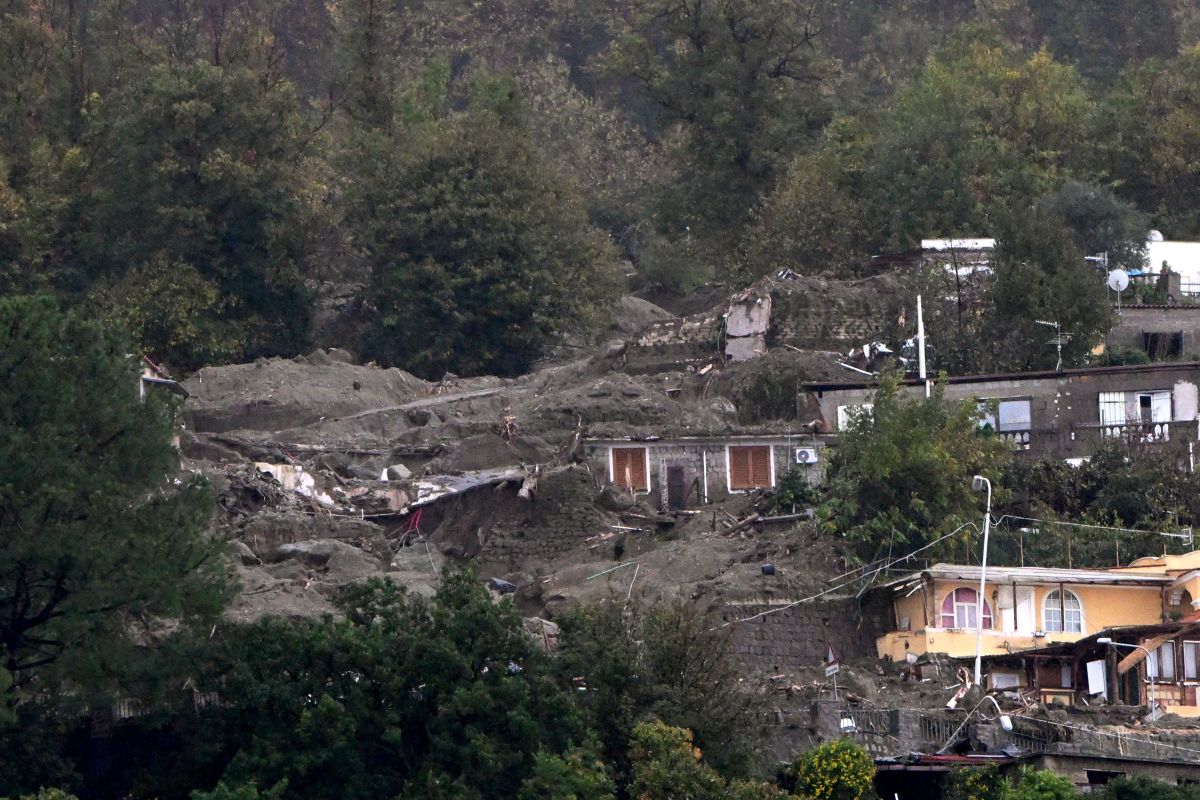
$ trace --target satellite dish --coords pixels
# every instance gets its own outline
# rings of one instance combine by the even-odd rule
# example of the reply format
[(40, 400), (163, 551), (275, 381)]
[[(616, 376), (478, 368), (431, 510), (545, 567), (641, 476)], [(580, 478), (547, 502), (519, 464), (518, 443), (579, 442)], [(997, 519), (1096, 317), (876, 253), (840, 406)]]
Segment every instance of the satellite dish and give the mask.
[(1107, 280), (1108, 287), (1116, 292), (1120, 292), (1126, 289), (1129, 285), (1129, 275), (1125, 270), (1119, 269), (1115, 269), (1109, 272)]

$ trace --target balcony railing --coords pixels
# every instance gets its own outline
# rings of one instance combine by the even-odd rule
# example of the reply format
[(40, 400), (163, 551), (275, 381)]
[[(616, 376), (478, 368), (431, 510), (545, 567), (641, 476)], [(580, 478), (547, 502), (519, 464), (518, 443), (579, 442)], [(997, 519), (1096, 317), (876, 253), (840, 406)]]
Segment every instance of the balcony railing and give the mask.
[(999, 437), (1012, 445), (1015, 450), (1026, 450), (1030, 449), (1031, 430), (1021, 430), (1019, 431), (1009, 431), (997, 433)]
[(1136, 422), (1123, 424), (1101, 424), (1100, 428), (1102, 436), (1106, 438), (1118, 438), (1144, 442), (1167, 442), (1170, 438), (1170, 422)]

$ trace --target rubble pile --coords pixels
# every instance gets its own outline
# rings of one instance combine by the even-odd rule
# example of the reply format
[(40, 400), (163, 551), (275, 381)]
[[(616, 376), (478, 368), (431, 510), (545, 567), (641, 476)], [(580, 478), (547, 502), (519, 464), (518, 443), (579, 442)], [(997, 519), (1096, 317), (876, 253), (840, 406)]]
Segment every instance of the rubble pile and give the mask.
[[(739, 500), (705, 513), (666, 513), (610, 486), (581, 456), (585, 437), (717, 435), (745, 426), (737, 405), (750, 387), (772, 371), (775, 358), (699, 371), (681, 362), (676, 369), (647, 374), (627, 371), (626, 344), (649, 326), (670, 321), (670, 315), (645, 301), (627, 298), (612, 332), (629, 338), (600, 344), (586, 354), (515, 379), (445, 377), (427, 382), (401, 370), (354, 363), (346, 350), (316, 350), (306, 356), (203, 369), (188, 378), (180, 447), (190, 466), (211, 476), (220, 506), (219, 529), (235, 549), (243, 588), (234, 616), (325, 613), (338, 585), (385, 574), (420, 592), (431, 591), (444, 562), (474, 563), (483, 576), (506, 580), (515, 586), (522, 609), (534, 617), (609, 596), (676, 594), (705, 600), (716, 607), (754, 597), (765, 602), (813, 588), (812, 563), (839, 563), (837, 553), (811, 554), (825, 546), (793, 525), (754, 525), (730, 537), (722, 534), (748, 511)], [(837, 369), (835, 353), (810, 353), (788, 376), (824, 377)], [(796, 422), (792, 419), (756, 418), (762, 431), (788, 431)], [(641, 564), (598, 576), (594, 574), (633, 559)], [(778, 565), (771, 577), (759, 570), (764, 559)]]

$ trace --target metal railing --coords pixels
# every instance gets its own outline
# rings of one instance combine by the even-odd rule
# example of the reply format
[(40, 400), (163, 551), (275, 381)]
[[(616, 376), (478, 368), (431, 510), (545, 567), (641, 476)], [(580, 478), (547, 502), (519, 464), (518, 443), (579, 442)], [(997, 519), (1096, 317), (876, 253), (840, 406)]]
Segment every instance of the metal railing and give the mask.
[(923, 749), (929, 752), (936, 752), (942, 748), (955, 733), (962, 724), (962, 719), (950, 718), (921, 714), (919, 721), (919, 734)]
[(851, 709), (849, 714), (857, 730), (861, 733), (883, 736), (893, 736), (897, 735), (899, 728), (898, 716), (900, 711), (894, 709)]

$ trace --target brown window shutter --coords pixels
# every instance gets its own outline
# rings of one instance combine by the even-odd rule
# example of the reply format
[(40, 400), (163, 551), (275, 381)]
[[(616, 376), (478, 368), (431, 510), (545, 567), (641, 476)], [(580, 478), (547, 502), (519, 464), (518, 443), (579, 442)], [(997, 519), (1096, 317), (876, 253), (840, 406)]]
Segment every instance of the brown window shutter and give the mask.
[(613, 466), (613, 481), (617, 484), (633, 491), (648, 491), (648, 477), (646, 473), (645, 448), (613, 448), (612, 452)]
[(757, 488), (766, 488), (771, 486), (771, 448), (767, 446), (757, 446), (750, 448), (753, 485)]
[(751, 459), (748, 447), (729, 447), (729, 455), (730, 485), (732, 490), (741, 490), (752, 488)]

